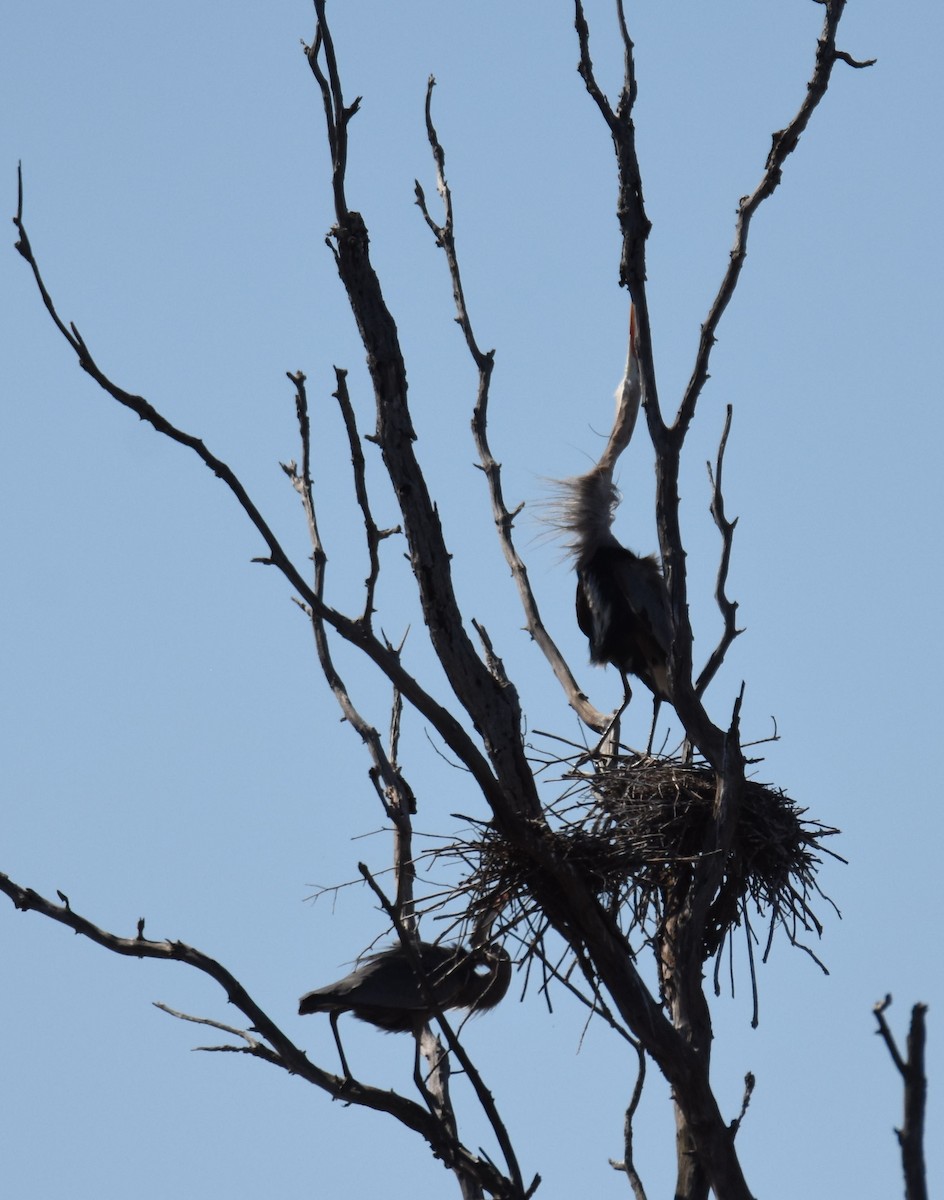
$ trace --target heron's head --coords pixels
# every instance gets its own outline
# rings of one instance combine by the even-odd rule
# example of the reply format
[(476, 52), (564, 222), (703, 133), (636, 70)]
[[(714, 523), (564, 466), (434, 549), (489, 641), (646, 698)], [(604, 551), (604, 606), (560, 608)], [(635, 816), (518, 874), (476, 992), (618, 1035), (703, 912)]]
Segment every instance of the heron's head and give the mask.
[(462, 989), (462, 1000), (455, 1005), (475, 1012), (490, 1009), (499, 1003), (507, 993), (512, 977), (512, 963), (509, 954), (499, 944), (487, 944), (470, 951), (468, 962), (469, 976)]

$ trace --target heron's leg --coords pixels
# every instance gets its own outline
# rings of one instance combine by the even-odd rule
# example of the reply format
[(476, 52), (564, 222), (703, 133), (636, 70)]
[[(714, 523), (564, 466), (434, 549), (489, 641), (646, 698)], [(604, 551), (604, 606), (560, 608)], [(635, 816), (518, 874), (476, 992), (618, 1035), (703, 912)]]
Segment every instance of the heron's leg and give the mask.
[(654, 737), (661, 704), (661, 698), (654, 694), (653, 701), (653, 715), (652, 724), (646, 750), (647, 757), (651, 756)]
[(329, 1015), (330, 1024), (338, 1052), (344, 1076), (346, 1081), (353, 1082), (353, 1078), (348, 1065), (340, 1038), (337, 1024), (339, 1015), (339, 1010), (332, 1010)]
[(604, 754), (610, 757), (616, 757), (619, 751), (620, 739), (620, 720), (632, 698), (632, 690), (626, 673), (620, 672), (624, 687), (624, 696), (623, 701), (605, 729), (599, 741), (589, 755), (590, 760), (594, 760)]

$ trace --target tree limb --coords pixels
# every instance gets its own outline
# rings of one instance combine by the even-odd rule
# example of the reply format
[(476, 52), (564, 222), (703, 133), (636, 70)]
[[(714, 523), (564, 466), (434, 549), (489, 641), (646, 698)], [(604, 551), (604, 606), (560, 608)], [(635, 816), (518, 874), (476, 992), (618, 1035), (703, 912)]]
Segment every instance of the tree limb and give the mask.
[(414, 972), (442, 1030), (450, 1050), (462, 1067), (490, 1124), (502, 1151), (513, 1185), (523, 1193), (522, 1178), (516, 1155), (506, 1128), (499, 1114), (493, 1098), (441, 1008), (437, 1003), (435, 994), (423, 972), (421, 959), (398, 914), (365, 865), (361, 862), (358, 869), (377, 897), (392, 923), (405, 949)]
[(728, 650), (735, 639), (744, 630), (739, 630), (736, 625), (737, 602), (727, 599), (726, 588), (734, 532), (738, 519), (728, 520), (725, 513), (722, 486), (722, 476), (724, 456), (731, 425), (733, 409), (730, 403), (726, 409), (726, 417), (717, 455), (715, 472), (708, 464), (709, 480), (712, 488), (711, 513), (722, 539), (722, 551), (716, 580), (715, 597), (724, 622), (722, 636), (695, 683), (695, 694), (701, 697), (723, 662)]
[(504, 500), (501, 477), (501, 465), (492, 455), (487, 432), (487, 419), (490, 383), (494, 364), (494, 351), (481, 352), (475, 338), (465, 298), (455, 241), (452, 193), (445, 175), (445, 153), (432, 120), (431, 105), (435, 79), (430, 75), (426, 92), (425, 113), (427, 136), (435, 164), (437, 187), (445, 211), (441, 225), (430, 215), (422, 185), (415, 181), (416, 202), (438, 245), (445, 255), (456, 307), (456, 319), (478, 372), (478, 387), (472, 422), (472, 430), (481, 466), (486, 478), (491, 503), (493, 519), (503, 553), (517, 587), (528, 631), (544, 655), (565, 692), (568, 702), (584, 723), (600, 733), (607, 728), (611, 718), (595, 708), (577, 683), (566, 661), (544, 625), (530, 582), (526, 565), (518, 553), (513, 536), (514, 521), (522, 506), (510, 512)]
[(323, 603), (289, 557), (232, 469), (210, 451), (200, 439), (176, 427), (143, 398), (123, 390), (101, 370), (73, 323), (67, 327), (60, 317), (42, 278), (24, 225), (22, 178), (20, 173), (18, 212), (14, 220), (19, 236), (15, 247), (29, 265), (46, 308), (57, 327), (73, 349), (81, 366), (105, 392), (151, 425), (159, 433), (193, 451), (209, 470), (227, 486), (264, 540), (268, 550), (267, 556), (256, 560), (279, 570), (305, 603), (346, 640), (366, 655), (404, 696), (430, 723), (471, 774), (486, 797), (496, 797), (496, 779), (483, 755), (455, 717), (432, 697), (402, 665), (397, 655), (360, 620), (350, 618)]
[(928, 1200), (924, 1149), (924, 1133), (927, 1086), (925, 1071), (926, 1014), (928, 1006), (919, 1002), (912, 1007), (907, 1043), (907, 1056), (903, 1058), (885, 1018), (885, 1012), (892, 1002), (891, 994), (875, 1005), (873, 1010), (878, 1026), (878, 1032), (904, 1082), (904, 1114), (902, 1127), (895, 1131), (900, 1147), (907, 1200)]
[[(540, 803), (521, 740), (522, 716), (518, 694), (511, 684), (499, 685), (475, 651), (464, 624), (452, 580), (449, 553), (436, 507), (433, 503), (414, 451), (415, 434), (407, 396), (407, 376), (396, 324), (384, 298), (379, 280), (370, 260), (368, 228), (361, 214), (348, 208), (344, 200), (343, 177), (346, 152), (333, 155), (336, 223), (330, 234), (330, 244), (364, 346), (375, 395), (377, 419), (375, 436), (400, 509), (411, 563), (430, 640), (455, 695), (468, 714), (482, 740), (501, 786), (482, 788), (498, 820), (514, 822), (540, 817)], [(324, 0), (314, 0), (319, 31), (315, 44), (326, 47), (324, 72), (318, 64), (331, 144), (346, 144), (347, 125), (340, 78), (327, 31)]]
[[(424, 1108), (392, 1091), (368, 1086), (351, 1078), (343, 1079), (319, 1068), (300, 1050), (225, 967), (204, 953), (180, 941), (151, 941), (141, 935), (126, 939), (103, 929), (72, 910), (68, 904), (56, 905), (31, 889), (21, 887), (4, 874), (0, 874), (0, 888), (20, 911), (34, 911), (69, 928), (110, 951), (123, 956), (181, 962), (211, 977), (223, 988), (229, 1002), (247, 1017), (253, 1030), (268, 1043), (268, 1047), (258, 1044), (241, 1049), (306, 1080), (337, 1099), (388, 1114), (423, 1137), (436, 1155), (451, 1169), (459, 1168), (478, 1179), (484, 1189), (502, 1200), (523, 1200), (524, 1189), (501, 1176), (489, 1162), (471, 1152), (456, 1139), (445, 1135), (443, 1128)], [(238, 1036), (249, 1037), (240, 1030), (230, 1030)], [(201, 1018), (186, 1018), (209, 1024)]]
[(786, 127), (774, 134), (762, 177), (752, 193), (739, 201), (734, 240), (728, 265), (701, 332), (695, 364), (672, 428), (673, 439), (681, 442), (694, 415), (696, 405), (708, 377), (709, 360), (720, 320), (736, 289), (747, 253), (748, 237), (752, 220), (762, 203), (771, 196), (781, 182), (785, 161), (796, 148), (815, 110), (826, 93), (836, 60), (858, 67), (872, 66), (875, 60), (857, 62), (836, 47), (836, 37), (846, 0), (827, 0), (822, 30), (818, 41), (813, 72), (807, 86), (806, 94), (796, 114)]

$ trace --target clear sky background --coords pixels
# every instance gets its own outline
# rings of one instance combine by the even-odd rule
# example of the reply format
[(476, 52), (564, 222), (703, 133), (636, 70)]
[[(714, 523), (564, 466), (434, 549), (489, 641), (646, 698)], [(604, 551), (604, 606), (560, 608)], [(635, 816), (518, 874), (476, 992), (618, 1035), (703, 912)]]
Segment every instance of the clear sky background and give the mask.
[[(736, 1116), (746, 1070), (759, 1081), (738, 1145), (751, 1188), (761, 1197), (899, 1195), (900, 1082), (873, 1031), (872, 1003), (892, 991), (891, 1021), (903, 1038), (911, 1002), (930, 1003), (928, 1146), (931, 1193), (944, 1189), (939, 1091), (944, 1084), (940, 766), (942, 423), (938, 365), (941, 316), (940, 4), (852, 0), (839, 44), (879, 65), (864, 73), (837, 66), (832, 87), (754, 228), (741, 288), (723, 321), (686, 466), (684, 506), (698, 649), (706, 656), (719, 631), (711, 594), (718, 547), (704, 474), (729, 402), (736, 408), (725, 473), (728, 511), (740, 517), (729, 586), (745, 629), (708, 699), (722, 723), (744, 678), (746, 738), (780, 734), (756, 772), (844, 833), (821, 877), (844, 919), (823, 908), (826, 975), (781, 939), (760, 975), (760, 1029), (751, 1030), (749, 987), (714, 1001), (716, 1093), (727, 1116)], [(308, 630), (280, 576), (249, 561), (263, 546), (226, 491), (194, 458), (121, 410), (84, 376), (43, 310), (10, 227), (0, 262), (2, 298), (2, 871), (118, 933), (180, 938), (221, 960), (321, 1065), (336, 1067), (327, 1020), (294, 1016), (299, 993), (339, 976), (385, 925), (362, 885), (306, 904), (316, 887), (354, 879), (358, 858), (382, 871), (391, 851), (363, 752), (319, 677)], [(332, 219), (321, 103), (299, 46), (314, 30), (305, 0), (155, 5), (44, 2), (10, 8), (0, 51), (0, 193), (15, 212), (17, 159), (24, 160), (27, 227), (54, 297), (116, 383), (147, 398), (233, 466), (298, 562), (307, 554), (303, 513), (278, 464), (298, 455), (289, 369), (306, 371), (317, 425), (316, 474), (334, 605), (358, 608), (365, 569), (342, 430), (331, 399), (333, 363), (346, 367), (362, 430), (371, 430), (372, 401), (354, 325), (323, 239)], [(626, 296), (618, 290), (614, 168), (608, 135), (580, 80), (569, 4), (336, 1), (329, 8), (348, 95), (365, 97), (352, 131), (348, 199), (369, 221), (374, 257), (406, 351), (419, 453), (443, 516), (466, 616), (482, 619), (522, 693), (530, 728), (580, 735), (544, 661), (530, 644), (494, 534), (468, 428), (475, 378), (454, 323), (446, 269), (412, 201), (415, 176), (436, 196), (421, 116), (427, 75), (436, 74), (435, 116), (448, 156), (468, 297), (480, 342), (498, 351), (490, 432), (510, 503), (529, 502), (517, 529), (545, 619), (599, 708), (619, 700), (616, 674), (590, 669), (572, 614), (572, 576), (531, 515), (547, 479), (583, 471), (600, 451), (625, 353)], [(124, 960), (2, 900), (0, 1188), (12, 1197), (72, 1197), (445, 1196), (455, 1185), (418, 1140), (380, 1116), (347, 1108), (259, 1061), (189, 1052), (207, 1036), (152, 1009), (151, 1000), (229, 1022), (238, 1019), (211, 981), (176, 965)], [(728, 258), (737, 198), (755, 187), (771, 140), (803, 99), (823, 10), (808, 0), (647, 3), (627, 5), (637, 49), (639, 150), (651, 220), (650, 290), (661, 397), (671, 411), (691, 369), (699, 328)], [(549, 1015), (539, 995), (506, 1003), (467, 1028), (468, 1043), (506, 1118), (525, 1173), (543, 1174), (542, 1197), (627, 1195), (606, 1158), (618, 1156), (634, 1061), (561, 994)], [(483, 815), (481, 802), (409, 715), (401, 754), (428, 834), (453, 832), (455, 811)], [(667, 1195), (673, 1176), (673, 1129), (666, 1088), (653, 1071), (637, 1126), (638, 1165), (652, 1197)], [(443, 699), (397, 545), (387, 543), (379, 622), (394, 639), (412, 622), (407, 660)], [(622, 464), (618, 535), (637, 550), (654, 549), (651, 453), (639, 438)], [(348, 1056), (363, 1079), (410, 1092), (411, 1044), (346, 1022)], [(378, 675), (340, 647), (337, 659), (359, 706), (385, 728), (390, 692)], [(613, 96), (621, 60), (611, 3), (589, 0), (596, 65)], [(374, 456), (370, 466), (378, 522), (397, 519)], [(494, 1148), (459, 1087), (466, 1142)], [(648, 704), (638, 704), (626, 732), (644, 737)]]

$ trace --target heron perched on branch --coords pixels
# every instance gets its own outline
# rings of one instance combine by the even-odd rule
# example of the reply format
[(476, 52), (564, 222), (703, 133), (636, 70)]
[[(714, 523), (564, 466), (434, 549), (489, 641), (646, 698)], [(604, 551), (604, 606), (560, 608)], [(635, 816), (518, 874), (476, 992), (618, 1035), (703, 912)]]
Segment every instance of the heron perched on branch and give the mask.
[(554, 523), (569, 536), (568, 546), (576, 571), (576, 616), (579, 627), (588, 639), (591, 663), (616, 666), (623, 677), (627, 703), (632, 694), (627, 675), (641, 679), (653, 694), (655, 703), (654, 723), (661, 700), (671, 700), (668, 666), (673, 634), (668, 594), (658, 561), (652, 556), (639, 556), (620, 544), (610, 529), (619, 495), (607, 468), (598, 466), (584, 475), (563, 481)]
[(612, 432), (597, 465), (585, 474), (558, 482), (559, 495), (552, 511), (551, 522), (564, 536), (577, 573), (576, 615), (579, 628), (588, 637), (591, 662), (598, 665), (612, 664), (623, 677), (626, 707), (632, 695), (628, 675), (639, 677), (655, 696), (651, 743), (661, 700), (671, 700), (668, 666), (674, 634), (669, 595), (657, 558), (637, 555), (618, 542), (611, 528), (620, 497), (612, 478), (617, 462), (632, 436), (642, 397), (635, 311), (631, 306), (626, 372), (617, 392), (617, 409)]
[(511, 980), (511, 961), (505, 950), (495, 944), (469, 948), (420, 942), (416, 948), (422, 975), (417, 970), (402, 942), (368, 958), (354, 971), (339, 981), (308, 993), (300, 999), (299, 1014), (304, 1015), (319, 1012), (330, 1012), (333, 1024), (341, 1012), (350, 1012), (356, 1017), (389, 1032), (411, 1032), (434, 1016), (437, 1010), (464, 1009), (476, 1012), (495, 1007), (506, 994)]

